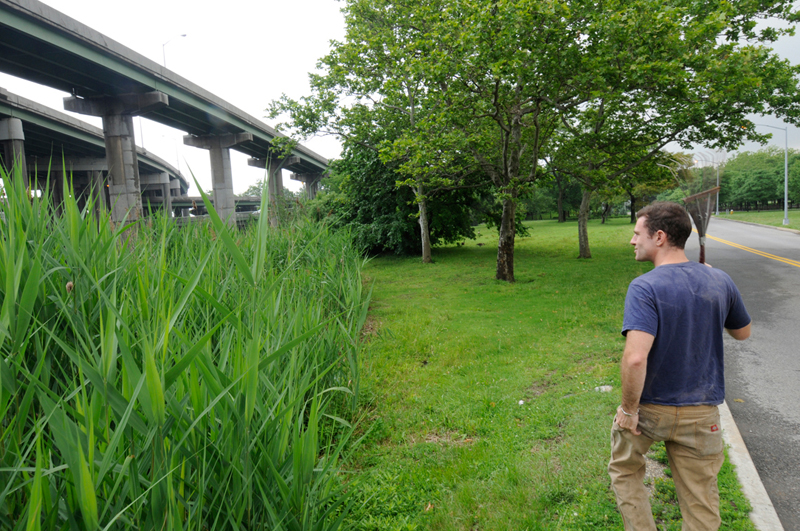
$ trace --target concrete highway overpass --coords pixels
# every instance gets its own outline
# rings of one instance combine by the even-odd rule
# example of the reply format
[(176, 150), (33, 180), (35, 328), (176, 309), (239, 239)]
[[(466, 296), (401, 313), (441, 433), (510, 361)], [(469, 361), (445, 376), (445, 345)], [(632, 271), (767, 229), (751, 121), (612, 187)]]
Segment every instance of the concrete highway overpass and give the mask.
[[(22, 154), (27, 169), (24, 173), (33, 188), (43, 188), (48, 179), (57, 197), (61, 194), (63, 180), (66, 174), (71, 179), (77, 196), (84, 200), (92, 186), (105, 192), (103, 198), (108, 206), (110, 199), (105, 182), (108, 169), (105, 153), (104, 135), (102, 130), (64, 113), (49, 108), (0, 88), (0, 142), (3, 148), (0, 152), (0, 157), (7, 168)], [(189, 183), (177, 168), (139, 147), (137, 153), (141, 192), (145, 202), (151, 199), (161, 207), (171, 209), (170, 199), (184, 196), (188, 193)]]
[(285, 137), (264, 123), (169, 70), (73, 19), (35, 0), (0, 0), (0, 71), (72, 94), (64, 103), (67, 110), (102, 117), (109, 171), (109, 188), (119, 207), (111, 213), (116, 220), (125, 215), (135, 219), (142, 210), (140, 194), (135, 192), (137, 166), (132, 117), (138, 115), (186, 132), (184, 143), (211, 151), (212, 181), (217, 209), (224, 218), (235, 210), (229, 150), (234, 149), (250, 156), (252, 165), (267, 168), (270, 196), (277, 199), (282, 186), (280, 169), (286, 169), (294, 173), (293, 178), (305, 182), (312, 193), (328, 163), (327, 159), (300, 145), (293, 146), (288, 154), (276, 150), (276, 141)]

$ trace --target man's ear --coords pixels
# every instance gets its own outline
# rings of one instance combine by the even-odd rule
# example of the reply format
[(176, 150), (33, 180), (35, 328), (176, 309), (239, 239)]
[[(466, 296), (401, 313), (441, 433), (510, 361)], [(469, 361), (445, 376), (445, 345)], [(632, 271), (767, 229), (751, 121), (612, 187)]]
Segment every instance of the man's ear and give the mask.
[(666, 245), (668, 240), (668, 238), (665, 232), (661, 230), (658, 230), (656, 234), (656, 244), (659, 245)]

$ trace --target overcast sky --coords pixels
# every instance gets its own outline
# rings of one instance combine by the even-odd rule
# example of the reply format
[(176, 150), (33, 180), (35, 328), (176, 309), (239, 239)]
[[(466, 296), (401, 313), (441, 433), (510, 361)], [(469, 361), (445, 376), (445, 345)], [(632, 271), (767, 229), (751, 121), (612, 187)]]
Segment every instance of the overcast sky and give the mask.
[[(344, 35), (344, 23), (340, 9), (343, 3), (335, 0), (229, 0), (222, 2), (175, 0), (138, 0), (134, 3), (103, 0), (43, 0), (46, 4), (132, 49), (158, 63), (165, 61), (168, 68), (257, 118), (274, 125), (265, 115), (268, 104), (284, 92), (295, 99), (308, 94), (308, 73), (315, 69), (316, 61), (327, 53), (331, 39), (341, 40)], [(208, 151), (184, 146), (182, 140), (183, 133), (144, 119), (134, 118), (138, 144), (180, 168), (190, 181), (192, 173), (206, 190), (211, 187)], [(0, 74), (0, 87), (61, 111), (65, 94)], [(265, 171), (247, 166), (245, 155), (231, 149), (235, 193), (240, 193), (263, 176)], [(339, 155), (340, 146), (336, 138), (314, 138), (303, 144), (325, 157), (333, 158)], [(779, 54), (794, 63), (800, 62), (799, 36), (781, 39), (775, 47)], [(789, 148), (800, 148), (800, 130), (789, 125)], [(761, 129), (774, 134), (771, 144), (784, 147), (784, 132), (768, 128)], [(786, 124), (772, 117), (752, 118), (755, 122), (783, 128)], [(706, 153), (705, 158), (721, 160), (725, 156), (697, 145), (696, 151)], [(100, 119), (76, 114), (82, 120), (101, 126)], [(296, 191), (301, 184), (289, 180), (287, 175), (283, 183)], [(761, 146), (746, 143), (742, 150), (755, 150)]]
[[(274, 125), (265, 115), (268, 104), (283, 93), (295, 98), (308, 94), (308, 73), (314, 70), (317, 60), (328, 52), (330, 40), (344, 38), (344, 22), (340, 10), (342, 3), (334, 0), (228, 0), (222, 2), (175, 0), (138, 0), (131, 2), (100, 0), (43, 0), (46, 4), (160, 64), (165, 56), (167, 68), (270, 125)], [(144, 119), (134, 118), (136, 142), (179, 168), (190, 181), (193, 173), (205, 190), (211, 188), (209, 151), (182, 145), (184, 133)], [(63, 99), (67, 94), (0, 74), (0, 87), (63, 112)], [(240, 193), (257, 180), (264, 178), (264, 171), (247, 166), (247, 156), (231, 149), (235, 193)], [(338, 157), (340, 149), (338, 141), (330, 137), (313, 139), (303, 144), (326, 158)], [(74, 116), (102, 128), (101, 119), (83, 115)], [(285, 172), (284, 185), (298, 190), (302, 185), (289, 179)]]

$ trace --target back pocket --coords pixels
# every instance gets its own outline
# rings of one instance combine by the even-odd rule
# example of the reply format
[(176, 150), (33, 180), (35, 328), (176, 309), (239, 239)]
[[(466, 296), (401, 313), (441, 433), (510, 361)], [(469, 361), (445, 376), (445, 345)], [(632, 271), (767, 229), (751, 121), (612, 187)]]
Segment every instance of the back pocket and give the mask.
[(696, 422), (695, 427), (696, 450), (699, 456), (710, 456), (720, 454), (723, 450), (723, 443), (722, 432), (718, 408), (714, 408), (710, 412), (708, 416)]

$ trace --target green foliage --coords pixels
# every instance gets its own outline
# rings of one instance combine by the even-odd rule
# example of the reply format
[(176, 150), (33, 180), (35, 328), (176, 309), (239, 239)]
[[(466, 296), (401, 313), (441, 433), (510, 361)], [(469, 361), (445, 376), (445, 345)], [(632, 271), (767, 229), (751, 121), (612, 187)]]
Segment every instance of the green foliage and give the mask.
[[(482, 201), (478, 205), (473, 214), (472, 218), (485, 223), (488, 229), (496, 228), (499, 234), (502, 225), (504, 206), (502, 200), (498, 198), (497, 194), (492, 192), (488, 193), (484, 192), (481, 197)], [(535, 209), (542, 201), (537, 202), (533, 192), (530, 192), (525, 195), (525, 199), (519, 201), (515, 210), (514, 222), (515, 226), (515, 234), (521, 237), (529, 236), (528, 228), (522, 223), (527, 217), (528, 211), (527, 207), (532, 205)]]
[(134, 224), (116, 227), (105, 214), (95, 218), (92, 205), (81, 211), (68, 188), (59, 215), (54, 214), (49, 193), (34, 199), (14, 178), (0, 209), (0, 445), (0, 529), (231, 529), (336, 530), (347, 512), (347, 492), (337, 474), (353, 429), (347, 421), (359, 392), (359, 339), (369, 300), (360, 276), (364, 261), (345, 231), (333, 233), (323, 225), (298, 222), (284, 230), (270, 229), (265, 216), (241, 232), (226, 226), (207, 201), (212, 222), (182, 226), (164, 217), (151, 217)]
[(265, 183), (263, 179), (259, 179), (253, 184), (248, 187), (241, 195), (245, 196), (256, 197), (261, 197), (263, 193), (266, 193)]
[(733, 148), (746, 139), (762, 141), (768, 137), (755, 131), (748, 115), (774, 113), (793, 123), (800, 118), (799, 69), (778, 58), (767, 45), (794, 29), (756, 28), (756, 22), (766, 17), (794, 23), (798, 16), (789, 0), (765, 3), (683, 0), (666, 4), (652, 0), (615, 0), (610, 2), (515, 0), (488, 5), (457, 0), (415, 0), (400, 4), (384, 0), (349, 0), (344, 7), (348, 34), (320, 62), (321, 72), (311, 77), (312, 95), (299, 101), (284, 98), (273, 106), (273, 114), (289, 113), (291, 125), (301, 135), (327, 131), (380, 150), (385, 161), (393, 161), (423, 206), (428, 190), (462, 183), (471, 175), (487, 176), (503, 209), (496, 278), (512, 281), (516, 206), (528, 186), (542, 177), (541, 160), (579, 180), (585, 190), (581, 219), (581, 256), (590, 257), (585, 226), (591, 193), (632, 180), (638, 184), (660, 172), (649, 167), (668, 142)]
[[(255, 183), (251, 185), (239, 195), (254, 197), (262, 197), (262, 195), (267, 193), (267, 189), (264, 180), (258, 179)], [(296, 194), (287, 188), (282, 188), (284, 202), (293, 201), (298, 198), (298, 194)]]
[(541, 187), (537, 187), (532, 189), (530, 193), (526, 194), (521, 201), (521, 205), (524, 210), (526, 219), (529, 220), (538, 220), (550, 215), (557, 210), (558, 201), (557, 200), (557, 194), (553, 193), (551, 188)]
[[(721, 183), (720, 202), (736, 209), (740, 208), (744, 205), (771, 202), (782, 202), (784, 197), (785, 165), (785, 150), (772, 146), (755, 152), (747, 152), (739, 153), (725, 163), (724, 170), (721, 174)], [(789, 200), (795, 203), (800, 202), (800, 152), (791, 148), (788, 153), (789, 187)]]
[[(396, 182), (400, 176), (380, 159), (379, 155), (373, 150), (356, 145), (345, 149), (341, 159), (332, 163), (329, 176), (325, 182), (326, 189), (307, 205), (317, 219), (332, 218), (337, 225), (348, 227), (357, 245), (371, 253), (390, 252), (397, 254), (419, 254), (421, 237), (414, 192), (407, 186), (397, 187)], [(436, 193), (429, 197), (430, 214), (429, 224), (432, 244), (452, 243), (474, 236), (470, 215), (476, 195), (470, 190), (448, 190)]]

